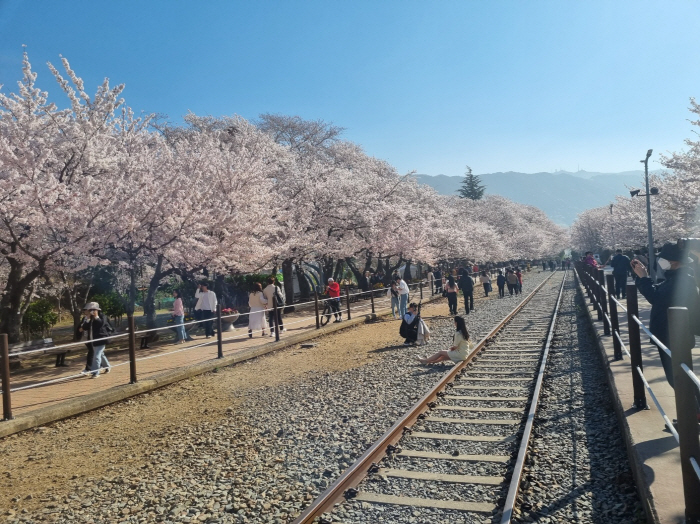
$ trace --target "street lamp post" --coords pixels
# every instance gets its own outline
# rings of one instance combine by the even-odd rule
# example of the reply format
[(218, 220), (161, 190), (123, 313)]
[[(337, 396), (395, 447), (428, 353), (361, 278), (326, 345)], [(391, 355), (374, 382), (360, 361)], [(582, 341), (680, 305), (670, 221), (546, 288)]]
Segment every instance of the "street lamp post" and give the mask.
[(654, 254), (651, 211), (650, 200), (651, 193), (650, 192), (648, 170), (648, 162), (653, 150), (649, 149), (644, 160), (639, 161), (644, 163), (645, 170), (646, 200), (647, 226), (648, 231), (649, 269), (653, 280), (656, 281), (656, 273), (654, 261)]

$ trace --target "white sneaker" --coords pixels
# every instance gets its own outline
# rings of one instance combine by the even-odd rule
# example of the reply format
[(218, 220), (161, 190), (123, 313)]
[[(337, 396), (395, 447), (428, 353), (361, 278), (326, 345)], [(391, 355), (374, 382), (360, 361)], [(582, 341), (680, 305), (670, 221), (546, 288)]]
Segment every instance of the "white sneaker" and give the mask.
[(90, 378), (93, 379), (99, 378), (100, 375), (98, 374), (92, 374)]

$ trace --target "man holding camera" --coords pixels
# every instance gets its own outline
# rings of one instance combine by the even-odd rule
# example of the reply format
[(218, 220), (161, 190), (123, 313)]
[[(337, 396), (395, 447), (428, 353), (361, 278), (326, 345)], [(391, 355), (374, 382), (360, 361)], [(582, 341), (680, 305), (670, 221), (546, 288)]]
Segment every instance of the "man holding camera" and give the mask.
[[(689, 260), (688, 253), (677, 244), (666, 243), (662, 248), (657, 263), (665, 272), (666, 280), (655, 286), (649, 277), (646, 268), (638, 258), (631, 261), (631, 265), (636, 277), (635, 281), (639, 291), (648, 301), (652, 306), (650, 316), (650, 330), (655, 337), (671, 351), (667, 312), (669, 307), (686, 307), (689, 313), (690, 325), (694, 327), (697, 335), (700, 328), (700, 297), (694, 276), (688, 265)], [(668, 383), (673, 387), (673, 375), (671, 358), (659, 348), (660, 357)]]

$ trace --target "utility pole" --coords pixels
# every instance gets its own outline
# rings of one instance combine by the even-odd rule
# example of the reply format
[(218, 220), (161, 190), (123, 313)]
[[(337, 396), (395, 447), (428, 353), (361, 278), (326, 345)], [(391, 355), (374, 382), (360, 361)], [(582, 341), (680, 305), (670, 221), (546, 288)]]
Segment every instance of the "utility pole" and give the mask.
[(644, 160), (639, 161), (644, 163), (645, 171), (646, 197), (646, 205), (648, 237), (649, 261), (649, 270), (653, 281), (656, 282), (656, 273), (654, 259), (654, 248), (653, 243), (652, 222), (650, 200), (650, 193), (648, 169), (648, 161), (654, 150), (649, 149)]

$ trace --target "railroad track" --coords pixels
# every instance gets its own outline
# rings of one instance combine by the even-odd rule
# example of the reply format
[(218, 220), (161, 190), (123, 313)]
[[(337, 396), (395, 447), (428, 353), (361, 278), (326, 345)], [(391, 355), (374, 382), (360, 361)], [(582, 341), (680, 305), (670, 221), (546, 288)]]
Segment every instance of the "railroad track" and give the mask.
[[(560, 302), (568, 273), (555, 272), (546, 279), (480, 342), (467, 360), (455, 366), (298, 517), (294, 524), (308, 524), (314, 522), (414, 522), (499, 522), (506, 524), (511, 521), (536, 412), (546, 364)], [(326, 515), (338, 502), (342, 502), (333, 516)]]

